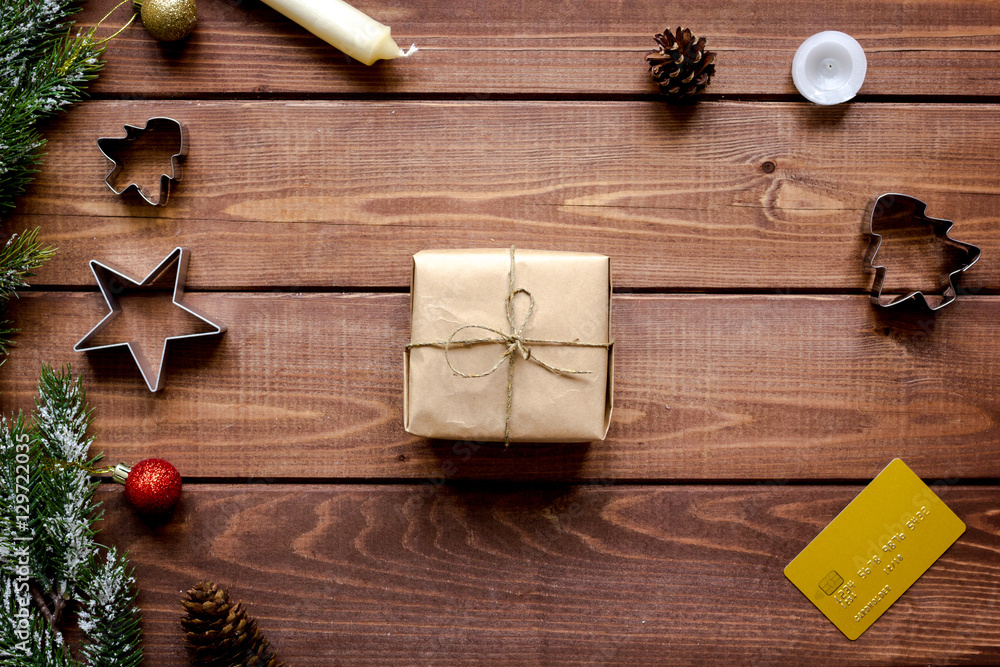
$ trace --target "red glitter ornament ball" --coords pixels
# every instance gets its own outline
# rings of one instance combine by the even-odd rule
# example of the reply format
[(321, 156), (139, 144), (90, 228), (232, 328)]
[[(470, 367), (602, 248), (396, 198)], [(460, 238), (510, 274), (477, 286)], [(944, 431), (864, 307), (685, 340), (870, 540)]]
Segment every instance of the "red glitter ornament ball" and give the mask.
[(130, 469), (123, 464), (119, 465), (114, 474), (116, 480), (125, 484), (125, 497), (139, 512), (152, 516), (162, 516), (171, 512), (179, 499), (182, 486), (182, 479), (176, 468), (164, 459), (144, 459)]

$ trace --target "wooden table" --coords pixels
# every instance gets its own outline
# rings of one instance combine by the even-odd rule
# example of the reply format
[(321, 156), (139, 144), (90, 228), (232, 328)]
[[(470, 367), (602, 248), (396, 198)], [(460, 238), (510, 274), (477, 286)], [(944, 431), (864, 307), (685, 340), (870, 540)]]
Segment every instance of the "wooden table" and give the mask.
[[(41, 362), (67, 363), (83, 375), (95, 413), (96, 446), (112, 461), (162, 457), (178, 465), (186, 484), (181, 506), (167, 525), (146, 525), (124, 504), (119, 487), (103, 485), (104, 541), (129, 549), (138, 574), (148, 665), (186, 665), (179, 618), (179, 593), (204, 577), (225, 583), (246, 603), (290, 665), (572, 663), (983, 664), (1000, 662), (1000, 355), (996, 347), (1000, 298), (1000, 4), (985, 1), (705, 2), (668, 6), (656, 1), (493, 2), (359, 1), (356, 6), (391, 26), (400, 43), (422, 47), (414, 58), (364, 68), (254, 0), (200, 1), (198, 30), (186, 45), (157, 45), (137, 24), (112, 41), (93, 98), (46, 127), (49, 155), (6, 232), (37, 226), (59, 250), (13, 307), (21, 339), (2, 371), (2, 410), (30, 407)], [(413, 438), (402, 429), (402, 347), (408, 340), (409, 255), (429, 247), (507, 247), (603, 251), (615, 264), (616, 411), (607, 441), (585, 445), (473, 445)], [(850, 643), (783, 577), (782, 568), (895, 456), (904, 459), (969, 524), (966, 534), (860, 640)], [(105, 312), (86, 262), (97, 257), (143, 275), (179, 244), (190, 248), (189, 301), (230, 325), (223, 338), (177, 346), (161, 394), (150, 395), (127, 354), (75, 354), (71, 347)], [(892, 190), (926, 199), (930, 214), (956, 220), (955, 237), (982, 246), (984, 258), (962, 282), (969, 292), (938, 315), (880, 313), (867, 299), (862, 216), (869, 198)], [(107, 190), (95, 139), (161, 114), (184, 122), (191, 145), (182, 180), (166, 208), (127, 205)], [(868, 77), (857, 101), (832, 108), (813, 107), (797, 95), (789, 75), (793, 50), (809, 35), (829, 28), (856, 35), (869, 57)], [(717, 77), (699, 105), (676, 110), (657, 100), (643, 60), (654, 32), (681, 24), (705, 35), (719, 56)], [(89, 1), (79, 19), (91, 26), (110, 4)], [(896, 273), (904, 282), (927, 279), (915, 268)]]

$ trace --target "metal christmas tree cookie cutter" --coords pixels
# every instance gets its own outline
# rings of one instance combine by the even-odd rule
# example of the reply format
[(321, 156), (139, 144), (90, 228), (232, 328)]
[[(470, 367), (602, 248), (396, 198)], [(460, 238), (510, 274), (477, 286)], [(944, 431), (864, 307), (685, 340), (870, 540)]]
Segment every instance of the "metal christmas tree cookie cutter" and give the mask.
[[(183, 126), (177, 120), (167, 117), (155, 117), (147, 120), (144, 127), (127, 124), (123, 126), (126, 133), (126, 137), (102, 137), (97, 139), (97, 145), (102, 154), (113, 163), (113, 167), (105, 178), (105, 182), (114, 193), (120, 196), (136, 193), (149, 205), (162, 206), (167, 203), (171, 184), (179, 181), (181, 177), (181, 169), (180, 164), (186, 156), (187, 151)], [(177, 149), (170, 158), (170, 173), (162, 173), (159, 178), (159, 194), (155, 200), (150, 198), (136, 182), (129, 182), (123, 189), (116, 189), (114, 182), (123, 169), (123, 164), (120, 159), (121, 154), (145, 132), (165, 132), (167, 131), (177, 133)]]
[[(173, 341), (223, 334), (227, 329), (226, 325), (210, 318), (193, 307), (183, 303), (184, 287), (190, 252), (187, 248), (177, 247), (166, 256), (146, 277), (140, 280), (120, 269), (93, 259), (89, 264), (110, 312), (81, 339), (73, 346), (75, 352), (86, 352), (123, 347), (127, 348), (137, 365), (149, 390), (153, 393), (164, 388), (164, 373), (168, 344)], [(116, 297), (128, 286), (133, 288), (150, 286), (175, 263), (177, 267), (173, 283), (171, 302), (176, 306), (212, 327), (209, 331), (165, 337), (160, 354), (160, 362), (155, 373), (151, 364), (139, 346), (130, 341), (98, 345), (92, 345), (93, 339), (121, 314), (122, 309)]]
[[(870, 241), (864, 260), (865, 268), (874, 270), (875, 276), (870, 293), (870, 299), (873, 304), (883, 308), (888, 308), (907, 303), (919, 304), (931, 311), (938, 311), (958, 298), (954, 280), (975, 264), (981, 256), (980, 247), (953, 239), (949, 233), (954, 224), (951, 220), (932, 218), (926, 215), (926, 203), (912, 196), (896, 193), (887, 193), (874, 198), (869, 204), (865, 213)], [(882, 228), (879, 224), (882, 219), (906, 218), (909, 223), (922, 223), (930, 226), (934, 234), (940, 241), (964, 254), (964, 259), (952, 270), (945, 271), (938, 276), (941, 289), (940, 302), (932, 306), (923, 291), (915, 290), (903, 295), (895, 295), (887, 298), (882, 295), (887, 269), (884, 265), (875, 264), (875, 260), (883, 240)]]

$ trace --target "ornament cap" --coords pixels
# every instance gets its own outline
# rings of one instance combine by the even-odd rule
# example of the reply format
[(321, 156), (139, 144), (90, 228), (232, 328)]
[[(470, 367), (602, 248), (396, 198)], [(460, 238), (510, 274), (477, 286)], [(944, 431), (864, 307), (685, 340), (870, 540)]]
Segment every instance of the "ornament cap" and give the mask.
[(112, 479), (116, 482), (123, 485), (125, 484), (132, 467), (124, 463), (120, 463), (114, 467), (112, 471)]

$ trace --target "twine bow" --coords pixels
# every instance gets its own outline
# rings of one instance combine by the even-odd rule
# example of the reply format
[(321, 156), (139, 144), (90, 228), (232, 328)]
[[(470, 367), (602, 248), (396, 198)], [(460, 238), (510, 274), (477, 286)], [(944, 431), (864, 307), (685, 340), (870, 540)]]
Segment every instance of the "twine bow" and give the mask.
[[(607, 349), (612, 343), (593, 343), (524, 337), (523, 332), (533, 316), (535, 304), (534, 298), (526, 288), (515, 288), (514, 274), (515, 266), (515, 246), (510, 247), (510, 267), (508, 273), (508, 290), (505, 299), (505, 309), (509, 333), (484, 324), (467, 324), (456, 328), (447, 340), (407, 344), (406, 349), (422, 347), (443, 347), (447, 364), (453, 373), (464, 378), (479, 378), (491, 375), (507, 362), (506, 410), (504, 432), (504, 445), (509, 447), (511, 421), (515, 354), (526, 361), (534, 363), (554, 374), (580, 375), (589, 374), (593, 371), (563, 368), (551, 365), (533, 355), (530, 344), (556, 345)], [(450, 356), (451, 348), (455, 346), (470, 346), (479, 344), (497, 344), (505, 346), (504, 352), (492, 367), (482, 373), (467, 373), (456, 368)], [(514, 299), (519, 294), (525, 294), (529, 300), (529, 307), (519, 327), (515, 323)], [(459, 333), (470, 329), (475, 329), (492, 332), (496, 336), (456, 340)]]

